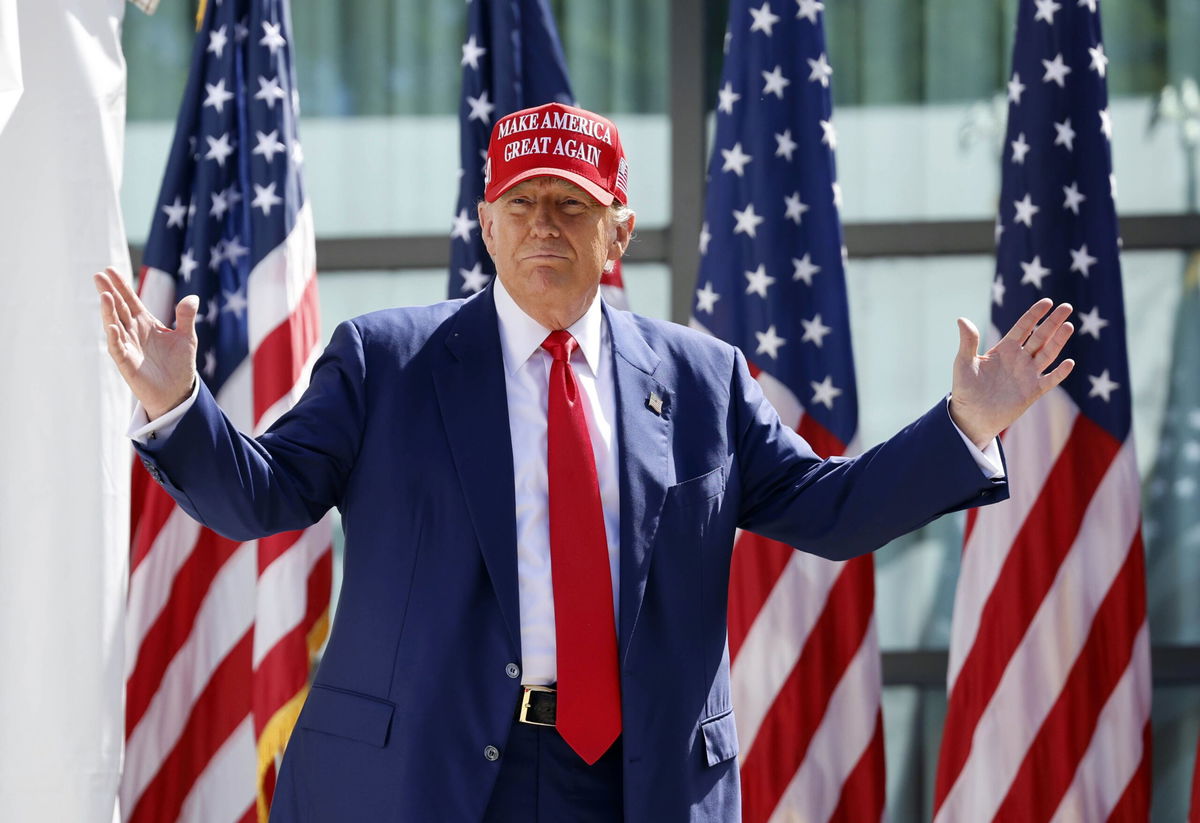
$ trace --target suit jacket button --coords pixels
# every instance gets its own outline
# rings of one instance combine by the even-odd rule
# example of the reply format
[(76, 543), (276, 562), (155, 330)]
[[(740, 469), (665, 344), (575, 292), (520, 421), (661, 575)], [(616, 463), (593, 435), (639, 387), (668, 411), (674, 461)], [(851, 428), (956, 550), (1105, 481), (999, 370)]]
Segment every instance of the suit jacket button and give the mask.
[(510, 662), (505, 668), (505, 672), (508, 677), (512, 679), (518, 678), (520, 674), (520, 667), (515, 663)]
[(484, 748), (484, 757), (489, 761), (495, 761), (499, 759), (500, 753), (498, 749), (495, 746), (489, 745)]

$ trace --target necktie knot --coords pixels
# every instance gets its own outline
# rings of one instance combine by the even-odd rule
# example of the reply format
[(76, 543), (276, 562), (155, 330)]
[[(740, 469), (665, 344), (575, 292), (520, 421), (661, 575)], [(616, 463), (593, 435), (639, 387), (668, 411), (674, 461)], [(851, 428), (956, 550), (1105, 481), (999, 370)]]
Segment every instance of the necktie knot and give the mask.
[(555, 361), (569, 362), (571, 356), (578, 347), (578, 343), (572, 335), (565, 330), (557, 330), (551, 332), (540, 346), (550, 353)]

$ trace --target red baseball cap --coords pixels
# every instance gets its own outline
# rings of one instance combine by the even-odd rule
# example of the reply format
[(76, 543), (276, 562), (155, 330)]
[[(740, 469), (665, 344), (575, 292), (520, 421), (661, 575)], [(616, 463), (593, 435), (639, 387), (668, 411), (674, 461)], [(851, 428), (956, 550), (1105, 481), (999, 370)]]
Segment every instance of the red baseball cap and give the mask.
[(628, 205), (627, 184), (628, 166), (616, 126), (609, 120), (586, 110), (557, 103), (550, 103), (509, 114), (496, 122), (491, 135), (485, 167), (485, 199), (491, 203), (516, 184), (535, 176), (555, 176), (579, 186), (603, 205), (610, 205), (614, 199)]

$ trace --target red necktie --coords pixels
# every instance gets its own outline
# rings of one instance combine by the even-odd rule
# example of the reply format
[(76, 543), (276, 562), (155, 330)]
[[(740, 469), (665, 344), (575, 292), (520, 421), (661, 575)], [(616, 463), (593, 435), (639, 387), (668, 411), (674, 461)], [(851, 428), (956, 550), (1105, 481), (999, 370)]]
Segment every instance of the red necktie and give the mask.
[(595, 763), (613, 743), (621, 731), (621, 705), (611, 573), (596, 466), (583, 408), (584, 402), (568, 359), (578, 344), (567, 331), (553, 331), (541, 345), (554, 357), (549, 380), (548, 421), (548, 477), (551, 568), (555, 611), (558, 679), (556, 725), (561, 736), (589, 765)]

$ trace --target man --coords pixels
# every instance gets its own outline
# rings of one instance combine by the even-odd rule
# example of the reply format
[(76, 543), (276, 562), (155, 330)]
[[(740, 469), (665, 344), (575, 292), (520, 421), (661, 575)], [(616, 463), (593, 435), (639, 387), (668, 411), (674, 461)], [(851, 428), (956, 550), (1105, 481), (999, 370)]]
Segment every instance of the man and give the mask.
[(197, 519), (237, 540), (303, 527), (338, 505), (346, 531), (345, 578), (331, 640), (284, 760), (272, 815), (275, 821), (726, 821), (738, 818), (737, 743), (730, 699), (725, 617), (729, 562), (735, 528), (747, 528), (826, 557), (847, 558), (873, 549), (947, 511), (1004, 498), (1006, 490), (995, 437), (1039, 396), (1067, 376), (1070, 360), (1043, 376), (1070, 336), (1069, 307), (1040, 302), (988, 354), (977, 358), (978, 333), (962, 319), (952, 395), (894, 438), (854, 459), (819, 460), (764, 400), (739, 351), (688, 329), (607, 308), (597, 296), (601, 272), (624, 253), (634, 224), (625, 193), (627, 168), (615, 125), (589, 112), (552, 104), (502, 117), (492, 135), (479, 225), (499, 273), (493, 286), (470, 300), (368, 314), (340, 325), (297, 406), (256, 442), (235, 432), (194, 372), (196, 299), (180, 301), (174, 332), (156, 321), (116, 276), (97, 275), (110, 352), (141, 403), (148, 425), (133, 433), (151, 474)]

